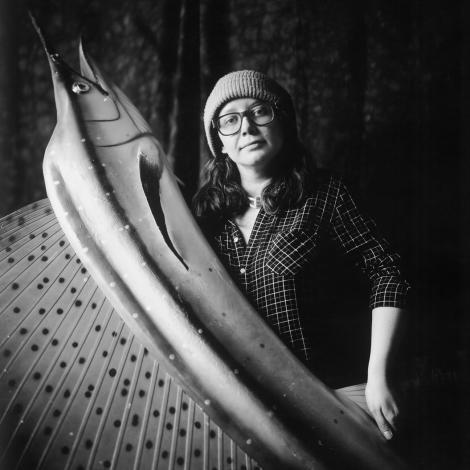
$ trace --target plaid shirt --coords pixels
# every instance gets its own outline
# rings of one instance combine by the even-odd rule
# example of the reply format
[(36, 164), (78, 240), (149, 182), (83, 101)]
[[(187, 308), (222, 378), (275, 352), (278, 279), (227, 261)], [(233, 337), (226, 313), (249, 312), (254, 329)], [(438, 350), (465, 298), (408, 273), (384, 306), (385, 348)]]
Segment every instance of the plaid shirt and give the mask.
[(328, 237), (338, 244), (344, 253), (353, 257), (355, 262), (369, 278), (371, 282), (370, 307), (388, 306), (403, 307), (408, 286), (401, 276), (398, 266), (399, 256), (389, 250), (388, 243), (377, 234), (374, 223), (359, 212), (347, 189), (340, 179), (328, 174), (320, 179), (314, 190), (299, 207), (285, 210), (275, 215), (270, 215), (260, 208), (247, 245), (236, 223), (228, 219), (215, 236), (215, 249), (235, 280), (259, 312), (300, 359), (309, 362), (311, 348), (302, 324), (303, 316), (311, 314), (312, 287), (309, 272), (314, 265), (315, 252), (322, 248), (322, 240)]

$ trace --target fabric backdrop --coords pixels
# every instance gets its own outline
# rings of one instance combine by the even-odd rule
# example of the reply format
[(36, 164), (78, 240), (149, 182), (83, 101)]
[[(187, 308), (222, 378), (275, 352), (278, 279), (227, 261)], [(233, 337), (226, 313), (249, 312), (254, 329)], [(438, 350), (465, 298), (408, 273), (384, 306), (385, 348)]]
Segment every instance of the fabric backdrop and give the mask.
[[(469, 367), (469, 295), (467, 290), (469, 241), (468, 212), (469, 145), (465, 138), (470, 120), (467, 104), (470, 54), (468, 8), (464, 1), (414, 0), (377, 1), (319, 0), (77, 0), (70, 2), (56, 0), (18, 1), (0, 0), (0, 216), (45, 196), (41, 167), (43, 154), (56, 121), (48, 62), (27, 15), (27, 6), (35, 13), (50, 39), (71, 65), (76, 66), (78, 39), (82, 35), (86, 49), (104, 71), (128, 95), (148, 121), (166, 151), (177, 176), (184, 182), (185, 196), (190, 200), (198, 185), (200, 169), (208, 157), (201, 121), (203, 104), (212, 85), (223, 74), (235, 69), (252, 68), (264, 71), (282, 83), (293, 95), (299, 119), (300, 134), (318, 166), (334, 169), (346, 177), (362, 206), (373, 216), (389, 240), (402, 254), (406, 272), (413, 286), (409, 323), (404, 347), (404, 362), (417, 371), (455, 370), (465, 374)], [(338, 377), (331, 373), (330, 380), (349, 381), (364, 375), (368, 350), (367, 303), (363, 281), (350, 282), (350, 272), (325, 259), (322, 282), (331, 287), (321, 291), (319, 323), (328, 370), (340, 370)], [(463, 422), (456, 419), (445, 443), (453, 442), (452, 454), (456, 464), (470, 459), (458, 437), (463, 431)], [(429, 462), (449, 459), (430, 447)], [(468, 411), (468, 403), (462, 399), (457, 417)], [(436, 396), (422, 406), (428, 409), (442, 399)], [(345, 357), (353, 358), (357, 367), (345, 366)], [(426, 430), (424, 440), (436, 431), (437, 425)]]

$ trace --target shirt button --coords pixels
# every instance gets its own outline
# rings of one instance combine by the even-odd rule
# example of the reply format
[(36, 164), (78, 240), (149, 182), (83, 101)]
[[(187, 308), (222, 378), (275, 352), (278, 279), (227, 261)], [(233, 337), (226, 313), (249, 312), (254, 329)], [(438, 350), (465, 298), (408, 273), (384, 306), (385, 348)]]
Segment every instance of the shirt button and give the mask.
[(237, 243), (239, 239), (238, 237), (234, 237), (234, 239), (233, 239), (235, 243)]
[(243, 274), (247, 271), (246, 270), (245, 268), (241, 268), (240, 271), (241, 274)]

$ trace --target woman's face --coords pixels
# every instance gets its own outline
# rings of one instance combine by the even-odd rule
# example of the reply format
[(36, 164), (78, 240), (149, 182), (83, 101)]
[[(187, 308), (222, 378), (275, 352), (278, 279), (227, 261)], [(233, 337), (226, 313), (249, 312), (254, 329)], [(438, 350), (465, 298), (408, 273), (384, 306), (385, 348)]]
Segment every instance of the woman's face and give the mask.
[[(280, 120), (275, 116), (273, 121), (266, 125), (260, 126), (250, 121), (249, 117), (245, 115), (242, 120), (240, 131), (233, 135), (225, 136), (219, 133), (219, 137), (222, 143), (222, 152), (228, 155), (231, 160), (235, 163), (240, 170), (255, 170), (259, 173), (267, 173), (270, 164), (280, 152), (284, 142), (284, 133)], [(229, 102), (219, 111), (218, 117), (234, 112), (241, 113), (263, 102), (259, 100), (251, 98), (240, 98)]]

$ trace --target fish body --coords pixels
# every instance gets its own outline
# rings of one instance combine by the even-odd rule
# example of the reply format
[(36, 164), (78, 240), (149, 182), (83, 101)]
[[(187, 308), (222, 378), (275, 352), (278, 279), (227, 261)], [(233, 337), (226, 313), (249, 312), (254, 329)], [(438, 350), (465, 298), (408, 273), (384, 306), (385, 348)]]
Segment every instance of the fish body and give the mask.
[(407, 467), (391, 450), (368, 415), (347, 399), (329, 389), (301, 364), (242, 295), (205, 239), (186, 205), (160, 145), (137, 110), (117, 87), (109, 84), (80, 47), (81, 74), (74, 72), (45, 44), (51, 68), (57, 109), (57, 124), (45, 153), (43, 168), (48, 196), (61, 225), (75, 251), (118, 312), (137, 336), (169, 369), (214, 420), (266, 469), (324, 469), (326, 462), (342, 462), (342, 468), (401, 469)]

